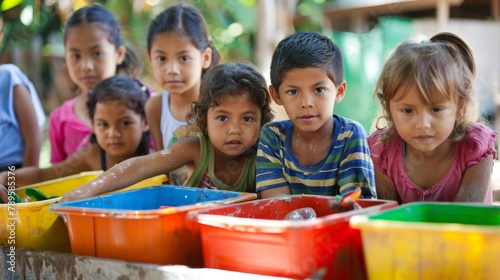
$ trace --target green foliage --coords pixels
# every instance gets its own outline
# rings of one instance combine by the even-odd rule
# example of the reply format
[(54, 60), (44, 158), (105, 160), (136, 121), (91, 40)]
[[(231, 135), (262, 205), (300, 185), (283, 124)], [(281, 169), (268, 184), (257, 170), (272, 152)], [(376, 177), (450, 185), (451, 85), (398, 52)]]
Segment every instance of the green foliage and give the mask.
[[(209, 32), (216, 47), (224, 61), (244, 60), (253, 61), (253, 39), (256, 28), (256, 15), (255, 0), (211, 0), (209, 1), (197, 1), (187, 2), (199, 9), (206, 20)], [(134, 11), (131, 1), (115, 0), (109, 0), (102, 3), (115, 14), (123, 26), (124, 32), (123, 36), (125, 41), (135, 49), (141, 57), (143, 61), (147, 61), (146, 44), (147, 29), (151, 20), (159, 13), (169, 6), (178, 3), (171, 1), (162, 1), (156, 6), (145, 9)], [(149, 72), (148, 67), (145, 67), (144, 71)]]
[(338, 0), (300, 0), (297, 5), (296, 12), (297, 16), (303, 19), (297, 22), (295, 28), (297, 31), (302, 30), (314, 31), (321, 32), (323, 28), (323, 11), (325, 6)]
[(240, 60), (242, 59), (252, 61), (253, 53), (253, 39), (256, 29), (257, 24), (256, 19), (256, 4), (254, 0), (216, 0), (212, 1), (197, 1), (192, 4), (201, 11), (207, 22), (208, 28), (216, 47), (225, 61)]
[[(205, 18), (214, 44), (220, 53), (223, 61), (246, 61), (255, 62), (255, 37), (258, 24), (256, 0), (186, 0), (181, 2), (186, 2), (198, 8)], [(4, 17), (8, 16), (4, 30), (4, 37), (3, 44), (0, 49), (0, 54), (9, 53), (14, 49), (21, 50), (25, 53), (30, 53), (35, 37), (40, 37), (43, 44), (43, 55), (62, 55), (63, 51), (63, 21), (56, 9), (56, 5), (69, 3), (65, 1), (50, 1), (24, 0), (20, 7), (12, 9), (8, 13), (4, 13)], [(146, 40), (148, 25), (155, 16), (169, 6), (178, 3), (180, 1), (164, 0), (160, 1), (154, 6), (148, 6), (145, 1), (138, 7), (133, 5), (141, 2), (130, 0), (95, 0), (94, 3), (100, 3), (114, 13), (123, 26), (123, 41), (138, 54), (143, 63), (143, 75), (150, 75), (151, 71), (147, 64)], [(294, 30), (310, 30), (321, 31), (322, 12), (323, 2), (329, 0), (299, 0), (297, 10), (304, 19), (296, 26)], [(31, 5), (32, 19), (27, 26), (20, 21), (22, 9)], [(71, 0), (72, 3), (83, 4), (82, 0)], [(48, 37), (57, 39), (51, 41)]]

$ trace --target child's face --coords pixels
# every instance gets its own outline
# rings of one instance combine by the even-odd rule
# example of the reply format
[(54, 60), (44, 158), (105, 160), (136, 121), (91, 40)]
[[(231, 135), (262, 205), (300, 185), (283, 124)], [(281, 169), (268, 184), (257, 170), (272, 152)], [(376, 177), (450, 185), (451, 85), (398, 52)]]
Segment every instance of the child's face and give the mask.
[(207, 128), (208, 136), (214, 147), (217, 151), (231, 157), (235, 157), (240, 155), (252, 148), (258, 140), (262, 115), (261, 110), (258, 105), (253, 102), (247, 94), (239, 94), (235, 96), (226, 95), (222, 98), (217, 106), (210, 108), (207, 113)]
[(135, 155), (141, 140), (142, 135), (148, 128), (145, 120), (137, 113), (118, 101), (107, 101), (103, 103), (97, 103), (96, 105), (92, 127), (97, 139), (99, 145), (108, 155), (116, 157), (123, 157), (128, 158)]
[(303, 132), (315, 132), (321, 129), (332, 117), (335, 102), (340, 102), (345, 94), (346, 84), (344, 81), (340, 86), (335, 85), (324, 70), (317, 68), (309, 67), (307, 68), (296, 68), (291, 70), (284, 75), (278, 93), (271, 85), (269, 88), (273, 100), (279, 105), (283, 105), (286, 112), (289, 118), (294, 124), (294, 129)]
[(209, 68), (211, 61), (211, 49), (209, 48), (202, 52), (192, 44), (190, 40), (185, 36), (180, 35), (173, 31), (157, 34), (153, 39), (151, 46), (151, 50), (148, 56), (151, 66), (153, 70), (155, 79), (161, 87), (167, 91), (172, 95), (178, 95), (194, 89), (198, 92), (198, 88), (200, 83), (202, 70)]
[(85, 25), (71, 27), (67, 30), (65, 46), (65, 59), (67, 68), (71, 79), (82, 92), (93, 89), (99, 82), (116, 74), (116, 68), (123, 60), (125, 56), (125, 49), (122, 45), (117, 49), (107, 38), (108, 34), (104, 31), (96, 24), (87, 24)]
[(396, 129), (398, 133), (405, 142), (416, 150), (423, 152), (431, 152), (433, 151), (447, 141), (454, 128), (455, 121), (459, 115), (457, 103), (453, 100), (444, 100), (436, 103), (426, 104), (415, 87), (412, 87), (406, 94), (401, 97), (397, 93), (397, 97), (389, 102), (390, 113)]

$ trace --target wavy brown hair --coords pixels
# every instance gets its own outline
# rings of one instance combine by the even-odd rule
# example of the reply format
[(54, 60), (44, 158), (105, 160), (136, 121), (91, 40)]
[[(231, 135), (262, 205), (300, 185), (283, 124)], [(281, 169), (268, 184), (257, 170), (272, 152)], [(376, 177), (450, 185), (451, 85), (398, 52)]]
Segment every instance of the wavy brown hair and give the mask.
[(222, 63), (208, 70), (201, 80), (200, 91), (200, 98), (193, 103), (186, 116), (187, 122), (192, 125), (194, 125), (207, 136), (207, 113), (210, 108), (217, 106), (219, 101), (224, 97), (229, 95), (234, 96), (242, 95), (246, 94), (260, 108), (262, 113), (261, 126), (270, 121), (275, 117), (270, 106), (271, 99), (265, 79), (253, 65), (245, 63)]

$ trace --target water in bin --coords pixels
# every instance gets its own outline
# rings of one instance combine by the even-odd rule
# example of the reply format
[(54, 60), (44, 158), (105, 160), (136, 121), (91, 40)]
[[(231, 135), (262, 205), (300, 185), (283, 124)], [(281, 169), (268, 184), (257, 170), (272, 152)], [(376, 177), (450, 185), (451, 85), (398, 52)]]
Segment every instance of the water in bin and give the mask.
[(303, 220), (314, 219), (318, 216), (316, 216), (316, 212), (310, 207), (306, 207), (302, 208), (296, 209), (288, 213), (283, 219), (284, 220)]

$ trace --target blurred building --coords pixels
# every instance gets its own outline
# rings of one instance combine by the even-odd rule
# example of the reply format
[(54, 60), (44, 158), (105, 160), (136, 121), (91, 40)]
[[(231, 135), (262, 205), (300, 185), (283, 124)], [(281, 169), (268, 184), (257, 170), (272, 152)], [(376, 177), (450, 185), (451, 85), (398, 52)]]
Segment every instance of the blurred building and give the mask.
[[(482, 115), (492, 120), (499, 115), (500, 101), (500, 26), (500, 0), (409, 0), (405, 1), (383, 0), (339, 0), (325, 6), (324, 13), (324, 26), (332, 31), (334, 38), (343, 50), (346, 62), (346, 77), (348, 84), (348, 93), (343, 101), (335, 107), (336, 113), (357, 119), (369, 130), (377, 109), (373, 102), (371, 91), (386, 55), (402, 41), (408, 39), (419, 41), (424, 40), (441, 31), (453, 32), (463, 38), (473, 50), (477, 68), (476, 90)], [(498, 132), (500, 124), (499, 116), (495, 124), (491, 124)]]

